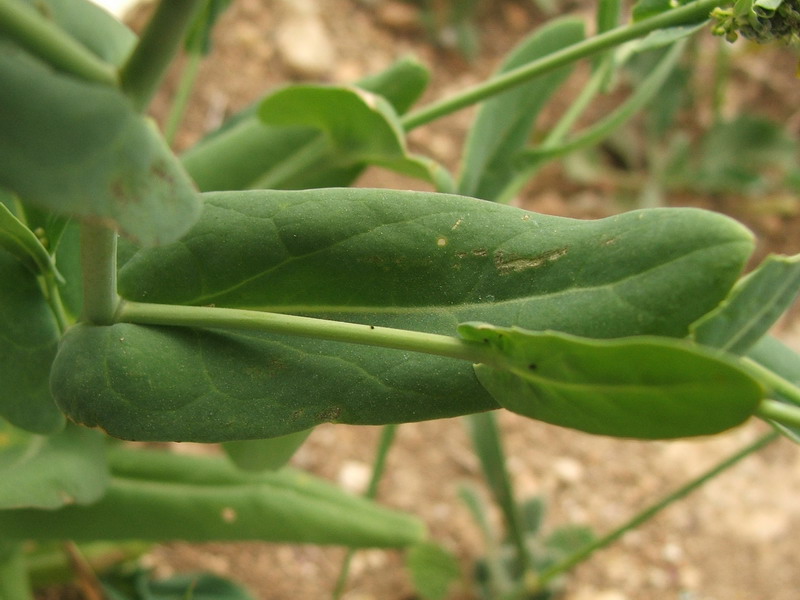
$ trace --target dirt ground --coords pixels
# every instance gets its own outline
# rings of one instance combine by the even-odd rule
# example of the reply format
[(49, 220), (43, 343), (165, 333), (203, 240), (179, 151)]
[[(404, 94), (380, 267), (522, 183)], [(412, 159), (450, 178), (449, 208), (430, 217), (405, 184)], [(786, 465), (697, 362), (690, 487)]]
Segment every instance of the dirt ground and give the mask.
[[(480, 53), (471, 63), (456, 50), (436, 45), (407, 5), (387, 0), (325, 0), (314, 5), (266, 0), (237, 0), (218, 26), (213, 53), (202, 69), (194, 101), (177, 143), (184, 148), (226, 116), (280, 83), (310, 78), (344, 83), (386, 67), (396, 58), (412, 52), (433, 70), (433, 84), (424, 101), (446, 96), (486, 78), (512, 46), (545, 18), (534, 1), (497, 0), (480, 4), (479, 27)], [(800, 595), (800, 448), (783, 439), (744, 462), (578, 567), (567, 579), (565, 600), (796, 600)], [(714, 439), (645, 443), (588, 436), (500, 413), (510, 468), (519, 498), (543, 495), (549, 504), (548, 525), (585, 524), (602, 534), (767, 430), (758, 421)], [(479, 469), (461, 419), (402, 425), (378, 496), (382, 503), (416, 514), (426, 521), (434, 538), (460, 556), (466, 574), (462, 585), (451, 594), (454, 600), (476, 598), (470, 587), (470, 567), (483, 551), (480, 533), (456, 493), (465, 481), (481, 487)], [(259, 600), (329, 599), (344, 553), (341, 549), (248, 543), (193, 545), (175, 543), (158, 548), (148, 559), (161, 574), (205, 570), (230, 576), (245, 584)], [(735, 94), (726, 100), (725, 111), (760, 110), (786, 123), (793, 134), (800, 134), (800, 81), (794, 78), (794, 57), (782, 52), (743, 52), (734, 59)], [(558, 168), (548, 168), (519, 196), (518, 204), (542, 212), (589, 219), (628, 209), (629, 191), (616, 176), (579, 184)], [(326, 426), (318, 428), (291, 463), (358, 491), (367, 476), (380, 429)], [(791, 199), (769, 210), (753, 199), (678, 194), (670, 203), (699, 205), (729, 213), (749, 225), (759, 236), (759, 252), (800, 253), (797, 199)], [(345, 599), (352, 600), (410, 600), (415, 597), (399, 552), (374, 550), (357, 553)], [(317, 15), (332, 46), (330, 60), (304, 72), (288, 60), (276, 33), (301, 10)], [(456, 168), (473, 110), (466, 110), (411, 133), (412, 147)], [(358, 183), (364, 186), (422, 188), (419, 183), (372, 170)], [(702, 91), (690, 113), (691, 127), (702, 127), (710, 119)], [(559, 12), (590, 16), (594, 2), (560, 2)], [(162, 119), (175, 84), (174, 76), (154, 108)], [(564, 91), (563, 109), (580, 85), (580, 72)], [(781, 332), (792, 344), (800, 339), (800, 330), (787, 323)]]

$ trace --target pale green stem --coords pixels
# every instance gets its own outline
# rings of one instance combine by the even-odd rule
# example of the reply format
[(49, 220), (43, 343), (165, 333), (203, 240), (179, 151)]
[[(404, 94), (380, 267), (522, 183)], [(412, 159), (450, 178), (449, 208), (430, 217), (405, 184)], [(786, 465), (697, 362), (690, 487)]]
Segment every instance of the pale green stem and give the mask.
[(42, 276), (46, 298), (56, 320), (60, 332), (64, 333), (69, 325), (69, 319), (66, 314), (59, 289), (57, 284), (55, 275), (50, 271)]
[[(389, 451), (393, 443), (398, 426), (397, 424), (389, 424), (382, 428), (381, 434), (369, 484), (364, 496), (369, 499), (375, 499), (377, 496), (378, 487), (384, 472)], [(356, 550), (350, 548), (346, 555), (341, 568), (332, 597), (335, 600), (339, 600), (344, 592), (349, 574), (351, 563)]]
[(196, 81), (200, 66), (203, 59), (203, 55), (199, 53), (190, 53), (188, 56), (188, 61), (182, 73), (177, 91), (172, 103), (170, 111), (164, 130), (164, 136), (168, 144), (171, 146), (173, 142), (186, 111), (193, 87)]
[(744, 357), (740, 359), (742, 366), (750, 370), (755, 377), (764, 383), (772, 390), (788, 401), (800, 407), (800, 388), (791, 382), (785, 379), (773, 371), (748, 358)]
[(800, 408), (774, 400), (763, 400), (757, 408), (756, 413), (759, 417), (772, 421), (791, 428), (800, 428)]
[(600, 53), (628, 41), (642, 37), (655, 30), (694, 23), (707, 17), (713, 9), (726, 3), (726, 0), (697, 0), (697, 1), (665, 12), (633, 24), (616, 28), (552, 53), (521, 67), (511, 70), (474, 87), (406, 115), (401, 120), (405, 130), (408, 131), (446, 115), (486, 99), (520, 84), (586, 57)]
[(781, 435), (773, 431), (759, 438), (754, 442), (743, 448), (692, 480), (636, 515), (631, 519), (610, 533), (588, 544), (567, 558), (542, 572), (539, 576), (537, 581), (539, 590), (545, 588), (552, 580), (586, 560), (594, 552), (607, 546), (619, 539), (627, 532), (641, 525), (678, 500), (686, 496), (726, 470), (732, 467), (740, 461), (778, 439)]
[(22, 545), (11, 546), (4, 544), (0, 544), (0, 600), (33, 600), (33, 595), (30, 583)]
[(322, 339), (431, 354), (478, 363), (491, 364), (496, 363), (495, 354), (482, 344), (443, 335), (292, 315), (248, 310), (211, 307), (179, 306), (130, 302), (122, 302), (115, 321), (142, 324), (261, 331)]
[(29, 4), (16, 0), (2, 0), (0, 4), (0, 33), (8, 37), (28, 51), (56, 68), (90, 81), (111, 85), (117, 85), (117, 75), (114, 66), (100, 59), (84, 46)]
[(104, 227), (87, 223), (81, 223), (81, 264), (83, 276), (84, 305), (82, 319), (91, 323), (99, 325), (112, 324), (119, 302), (119, 298), (116, 291), (116, 255), (117, 235), (115, 231)]
[(180, 48), (183, 37), (196, 12), (205, 0), (161, 0), (143, 35), (120, 73), (120, 85), (138, 111), (144, 112), (158, 88), (173, 58)]

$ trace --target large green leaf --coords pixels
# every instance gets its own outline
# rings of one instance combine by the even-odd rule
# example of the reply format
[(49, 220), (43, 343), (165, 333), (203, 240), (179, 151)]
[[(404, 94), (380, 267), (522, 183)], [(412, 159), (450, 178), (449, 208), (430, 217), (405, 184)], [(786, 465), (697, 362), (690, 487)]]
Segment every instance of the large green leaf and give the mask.
[(492, 364), (480, 364), (475, 367), (478, 378), (504, 408), (538, 420), (595, 434), (648, 439), (660, 439), (714, 434), (740, 424), (752, 416), (764, 394), (761, 385), (733, 361), (688, 343), (661, 338), (641, 337), (612, 340), (594, 340), (553, 332), (532, 332), (516, 328), (503, 328), (479, 324), (462, 324), (458, 330), (466, 340), (483, 342), (498, 352)]
[(54, 403), (48, 387), (48, 375), (55, 355), (60, 334), (54, 317), (43, 295), (35, 275), (10, 253), (0, 249), (0, 383), (0, 415), (18, 427), (37, 433), (50, 433), (64, 426), (64, 418)]
[(587, 221), (548, 216), (478, 200), (441, 194), (361, 189), (337, 189), (296, 192), (262, 191), (206, 194), (202, 220), (179, 243), (137, 252), (119, 271), (119, 292), (124, 298), (143, 302), (234, 307), (317, 316), (454, 335), (458, 322), (477, 320), (538, 330), (553, 329), (591, 337), (617, 337), (645, 333), (683, 337), (690, 323), (716, 306), (729, 292), (752, 248), (752, 236), (742, 226), (720, 215), (692, 209), (662, 209), (632, 212), (601, 220)]
[[(269, 127), (259, 120), (255, 105), (233, 117), (219, 129), (208, 136), (182, 156), (183, 164), (203, 191), (233, 190), (257, 187), (259, 182), (269, 178), (274, 188), (292, 189), (343, 186), (349, 185), (364, 168), (363, 164), (345, 167), (335, 167), (336, 155), (328, 154), (296, 173), (285, 165), (301, 159), (314, 143), (322, 137), (322, 133), (308, 128), (286, 127)], [(403, 59), (390, 66), (387, 70), (359, 81), (356, 85), (360, 88), (379, 94), (391, 103), (398, 113), (404, 113), (425, 89), (429, 75), (427, 69), (416, 60)], [(277, 178), (274, 173), (284, 173)]]
[(424, 538), (424, 525), (417, 519), (382, 507), (360, 497), (350, 495), (330, 484), (306, 474), (288, 469), (257, 475), (242, 473), (222, 458), (175, 455), (157, 451), (114, 449), (110, 454), (112, 477), (107, 493), (97, 503), (87, 506), (70, 506), (57, 511), (23, 510), (0, 511), (0, 529), (5, 539), (64, 539), (83, 540), (118, 539), (211, 541), (215, 540), (247, 540), (346, 545), (356, 547), (379, 546), (388, 547), (415, 544)]
[(11, 44), (0, 41), (0, 129), (5, 133), (0, 139), (0, 186), (11, 190), (25, 201), (57, 213), (71, 215), (118, 227), (122, 233), (145, 245), (172, 242), (186, 232), (199, 214), (199, 203), (192, 183), (151, 122), (137, 113), (118, 89), (86, 82), (53, 72), (45, 65)]
[[(691, 322), (715, 307), (729, 292), (753, 246), (750, 234), (735, 222), (719, 215), (691, 209), (640, 211), (593, 222), (545, 216), (493, 203), (446, 195), (378, 190), (341, 189), (300, 192), (244, 192), (207, 194), (203, 219), (180, 243), (139, 251), (120, 269), (119, 290), (126, 299), (150, 302), (252, 308), (454, 335), (459, 322), (475, 320), (603, 338), (650, 334), (684, 337)], [(470, 364), (447, 358), (280, 335), (118, 325), (110, 327), (75, 326), (63, 341), (50, 381), (59, 405), (78, 422), (103, 427), (114, 436), (145, 440), (165, 439), (215, 441), (282, 436), (326, 421), (360, 424), (403, 422), (472, 413), (498, 407), (476, 379)]]
[(62, 431), (46, 437), (31, 434), (15, 428), (0, 419), (0, 510), (19, 508), (55, 509), (70, 504), (86, 504), (94, 502), (102, 496), (108, 482), (105, 439), (102, 435), (84, 428), (71, 425)]
[[(491, 200), (497, 200), (515, 176), (514, 156), (526, 145), (537, 117), (552, 95), (570, 74), (572, 68), (567, 66), (508, 91), (488, 101), (481, 107), (476, 120), (470, 131), (459, 187), (459, 193)], [(502, 65), (501, 72), (508, 71), (580, 41), (584, 38), (583, 20), (569, 18), (553, 22), (538, 30), (515, 49)]]
[(758, 268), (740, 281), (729, 296), (719, 307), (696, 322), (691, 328), (693, 337), (698, 343), (722, 349), (733, 354), (743, 354), (768, 332), (771, 327), (792, 304), (800, 291), (800, 256), (789, 257), (783, 256), (769, 256)]

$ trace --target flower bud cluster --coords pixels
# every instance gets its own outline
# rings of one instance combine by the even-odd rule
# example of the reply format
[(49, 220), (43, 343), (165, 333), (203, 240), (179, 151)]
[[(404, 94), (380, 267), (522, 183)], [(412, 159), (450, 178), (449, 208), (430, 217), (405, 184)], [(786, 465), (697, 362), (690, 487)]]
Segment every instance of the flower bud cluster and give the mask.
[(717, 35), (725, 36), (728, 41), (733, 42), (741, 35), (750, 40), (760, 43), (777, 42), (800, 48), (800, 0), (737, 0), (732, 7), (715, 9), (711, 15), (715, 21), (713, 32)]

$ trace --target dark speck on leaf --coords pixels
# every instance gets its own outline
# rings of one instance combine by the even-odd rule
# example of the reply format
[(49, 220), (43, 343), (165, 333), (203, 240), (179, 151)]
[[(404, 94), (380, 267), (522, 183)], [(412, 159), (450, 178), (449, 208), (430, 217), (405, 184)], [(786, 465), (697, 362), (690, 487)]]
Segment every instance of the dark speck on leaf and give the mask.
[(530, 363), (528, 366), (529, 370), (535, 370), (537, 369), (537, 365), (534, 363)]

